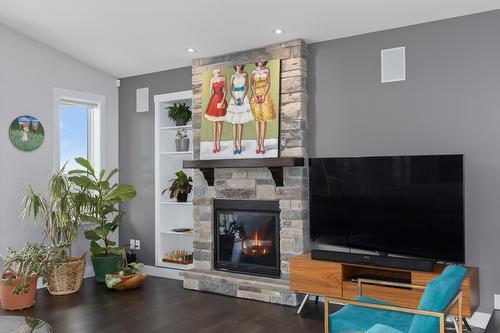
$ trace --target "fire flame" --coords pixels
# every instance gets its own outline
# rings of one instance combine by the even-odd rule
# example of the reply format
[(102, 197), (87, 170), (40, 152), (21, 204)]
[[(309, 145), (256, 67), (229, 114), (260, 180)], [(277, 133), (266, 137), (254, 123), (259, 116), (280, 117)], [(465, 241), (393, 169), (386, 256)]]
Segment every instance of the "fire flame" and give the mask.
[(252, 236), (252, 237), (248, 239), (244, 239), (242, 243), (242, 248), (243, 252), (247, 255), (256, 256), (267, 255), (270, 251), (269, 249), (273, 242), (269, 240), (262, 240), (257, 230)]

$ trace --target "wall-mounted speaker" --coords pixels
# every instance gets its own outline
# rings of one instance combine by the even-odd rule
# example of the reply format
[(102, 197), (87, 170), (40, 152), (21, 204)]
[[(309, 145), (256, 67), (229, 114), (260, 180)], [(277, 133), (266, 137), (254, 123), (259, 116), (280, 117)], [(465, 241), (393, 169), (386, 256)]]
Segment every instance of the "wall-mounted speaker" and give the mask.
[(381, 50), (381, 82), (384, 83), (391, 82), (402, 81), (406, 80), (406, 70), (405, 51), (405, 47), (399, 47), (395, 48)]
[(149, 110), (149, 88), (145, 87), (147, 88), (144, 88), (136, 89), (136, 112), (148, 112)]

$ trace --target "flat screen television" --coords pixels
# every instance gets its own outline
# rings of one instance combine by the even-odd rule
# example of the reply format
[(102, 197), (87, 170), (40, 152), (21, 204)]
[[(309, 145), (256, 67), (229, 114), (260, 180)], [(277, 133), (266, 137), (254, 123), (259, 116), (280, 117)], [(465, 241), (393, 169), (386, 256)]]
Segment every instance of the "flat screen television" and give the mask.
[(422, 156), (347, 157), (337, 158), (309, 158), (310, 228), (312, 242), (318, 243), (406, 256), (460, 263), (465, 262), (464, 237), (464, 210), (463, 155), (430, 155)]

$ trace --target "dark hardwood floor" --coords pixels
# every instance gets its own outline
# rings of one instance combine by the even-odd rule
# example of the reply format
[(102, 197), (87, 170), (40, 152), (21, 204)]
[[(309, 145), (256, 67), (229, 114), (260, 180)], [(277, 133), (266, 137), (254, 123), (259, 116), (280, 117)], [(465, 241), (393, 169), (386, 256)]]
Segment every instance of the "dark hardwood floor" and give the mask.
[(138, 289), (124, 292), (109, 291), (104, 285), (95, 283), (92, 278), (86, 279), (79, 293), (67, 296), (52, 296), (44, 289), (38, 290), (37, 303), (33, 308), (20, 312), (6, 312), (0, 309), (0, 314), (27, 315), (44, 320), (52, 325), (55, 333), (86, 332), (108, 333), (113, 332), (137, 332), (146, 333), (161, 332), (196, 333), (227, 332), (248, 333), (267, 332), (276, 333), (323, 332), (323, 318), (322, 303), (308, 302), (300, 316), (296, 314), (296, 308), (193, 291), (183, 290), (181, 281), (150, 277), (144, 286)]
[(5, 314), (27, 315), (44, 320), (52, 325), (55, 333), (78, 332), (97, 332), (101, 333), (116, 332), (177, 332), (181, 333), (200, 332), (206, 333), (213, 332), (270, 332), (274, 333), (285, 332), (289, 333), (302, 332), (322, 332), (323, 325), (322, 318), (321, 303), (315, 308), (314, 302), (310, 302), (301, 316), (295, 315), (296, 308), (193, 291), (183, 290), (181, 281), (150, 277), (142, 288), (123, 292), (109, 291), (104, 285), (96, 284), (93, 279), (86, 279), (79, 293), (67, 296), (52, 296), (44, 289), (38, 290), (37, 303), (34, 308), (21, 312), (6, 312), (0, 309), (0, 315)]

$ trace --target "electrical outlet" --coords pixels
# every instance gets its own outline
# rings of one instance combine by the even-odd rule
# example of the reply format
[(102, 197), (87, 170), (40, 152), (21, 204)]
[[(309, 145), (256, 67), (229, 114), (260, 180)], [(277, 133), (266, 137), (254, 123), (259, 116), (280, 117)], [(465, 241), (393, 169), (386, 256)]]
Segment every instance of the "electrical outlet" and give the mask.
[(133, 239), (130, 239), (130, 244), (129, 242), (130, 249), (135, 249), (136, 243), (137, 242)]
[(495, 294), (494, 297), (494, 307), (496, 310), (500, 310), (500, 296), (499, 294)]
[(140, 240), (136, 240), (135, 243), (135, 248), (136, 250), (140, 250)]

